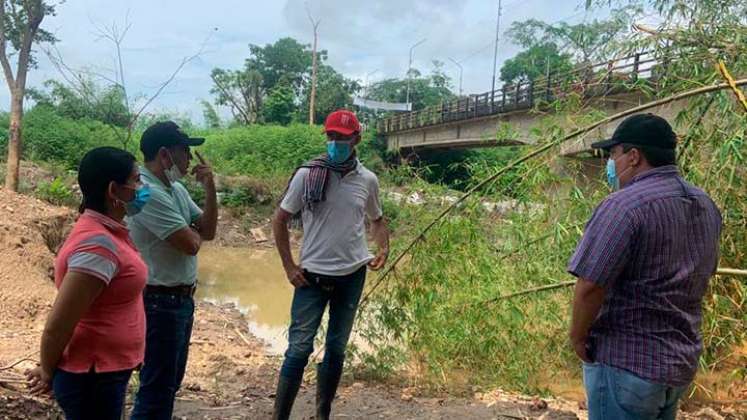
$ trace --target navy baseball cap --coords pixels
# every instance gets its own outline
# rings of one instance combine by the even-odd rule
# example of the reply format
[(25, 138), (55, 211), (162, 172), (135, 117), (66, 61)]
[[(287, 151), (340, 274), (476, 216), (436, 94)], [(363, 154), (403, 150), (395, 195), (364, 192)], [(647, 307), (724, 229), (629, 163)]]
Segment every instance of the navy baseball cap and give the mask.
[(652, 147), (669, 150), (675, 150), (677, 142), (677, 137), (669, 123), (663, 118), (650, 113), (633, 115), (623, 120), (614, 132), (610, 139), (592, 143), (591, 147), (594, 149), (600, 149), (608, 151), (614, 146), (620, 144), (627, 144), (645, 147)]
[(181, 130), (177, 124), (172, 121), (164, 121), (155, 123), (149, 127), (143, 132), (140, 143), (140, 149), (145, 156), (152, 156), (156, 154), (159, 149), (163, 147), (167, 148), (177, 146), (198, 146), (204, 144), (205, 138), (194, 138), (190, 137)]

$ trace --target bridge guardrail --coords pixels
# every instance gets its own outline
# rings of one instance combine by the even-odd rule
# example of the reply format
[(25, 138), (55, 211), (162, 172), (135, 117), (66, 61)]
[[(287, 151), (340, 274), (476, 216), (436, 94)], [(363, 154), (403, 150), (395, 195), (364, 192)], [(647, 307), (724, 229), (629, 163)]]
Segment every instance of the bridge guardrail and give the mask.
[(633, 81), (656, 78), (656, 67), (658, 63), (666, 67), (667, 61), (659, 62), (651, 52), (643, 52), (606, 62), (583, 66), (569, 72), (556, 75), (552, 74), (536, 79), (511, 85), (504, 85), (500, 89), (453, 100), (420, 110), (392, 116), (379, 121), (377, 125), (378, 132), (384, 134), (401, 131), (515, 111), (531, 109), (540, 101), (551, 102), (572, 92), (581, 94), (585, 97), (599, 97), (614, 93), (620, 82)]

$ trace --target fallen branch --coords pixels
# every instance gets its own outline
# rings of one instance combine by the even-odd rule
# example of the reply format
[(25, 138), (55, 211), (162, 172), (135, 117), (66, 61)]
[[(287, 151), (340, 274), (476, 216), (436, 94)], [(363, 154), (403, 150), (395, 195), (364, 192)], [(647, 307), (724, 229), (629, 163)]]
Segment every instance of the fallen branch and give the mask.
[(7, 366), (1, 367), (0, 366), (0, 371), (3, 371), (11, 369), (17, 365), (25, 361), (39, 362), (37, 360), (29, 358), (32, 356), (38, 353), (40, 351), (36, 350), (24, 356), (20, 359), (14, 362)]
[[(576, 284), (576, 280), (561, 282), (543, 286), (536, 287), (500, 296), (488, 300), (466, 304), (462, 307), (487, 305), (495, 303), (499, 301), (533, 293), (557, 289), (572, 286)], [(718, 268), (715, 273), (717, 275), (723, 275), (742, 276), (747, 277), (747, 270), (724, 268)]]
[[(639, 112), (702, 94), (732, 88), (728, 82), (714, 85), (702, 87), (683, 92), (658, 100), (654, 101), (632, 108), (602, 119), (585, 127), (575, 130), (569, 134), (537, 148), (526, 155), (508, 164), (469, 190), (444, 210), (415, 237), (397, 256), (394, 260), (377, 279), (376, 283), (370, 288), (362, 299), (359, 308), (364, 306), (371, 295), (396, 267), (420, 240), (425, 238), (425, 234), (429, 231), (448, 214), (466, 199), (487, 184), (499, 178), (512, 169), (526, 161), (538, 156), (578, 136), (589, 132), (603, 125)], [(732, 84), (739, 86), (747, 84), (747, 79), (740, 79)]]

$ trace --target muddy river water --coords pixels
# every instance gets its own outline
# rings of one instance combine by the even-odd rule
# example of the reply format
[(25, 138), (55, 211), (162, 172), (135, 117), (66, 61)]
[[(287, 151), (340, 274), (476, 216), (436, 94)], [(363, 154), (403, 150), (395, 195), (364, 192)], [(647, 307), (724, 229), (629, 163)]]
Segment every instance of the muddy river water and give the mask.
[(196, 298), (218, 303), (233, 303), (242, 311), (246, 313), (250, 330), (257, 336), (269, 344), (269, 351), (275, 354), (281, 354), (285, 349), (287, 341), (287, 331), (293, 287), (288, 283), (277, 252), (273, 249), (227, 248), (221, 247), (207, 247), (201, 250), (199, 258), (199, 285)]

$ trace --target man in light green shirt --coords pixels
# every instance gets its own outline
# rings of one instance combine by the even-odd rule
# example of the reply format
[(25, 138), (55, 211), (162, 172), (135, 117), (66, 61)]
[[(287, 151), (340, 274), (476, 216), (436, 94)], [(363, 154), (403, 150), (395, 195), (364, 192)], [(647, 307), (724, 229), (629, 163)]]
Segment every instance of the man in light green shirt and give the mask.
[(214, 239), (217, 223), (217, 202), (212, 170), (197, 152), (199, 163), (192, 168), (191, 173), (205, 188), (205, 206), (202, 210), (194, 203), (186, 189), (178, 180), (188, 173), (192, 154), (189, 148), (205, 143), (203, 138), (191, 138), (181, 131), (175, 123), (169, 121), (154, 124), (143, 133), (140, 146), (146, 164), (141, 170), (142, 181), (150, 185), (151, 199), (141, 212), (128, 221), (131, 235), (149, 269), (148, 279), (144, 297), (147, 324), (145, 359), (139, 376), (140, 384), (132, 414), (132, 419), (171, 420), (175, 395), (181, 384), (185, 372), (194, 311), (193, 295), (197, 278), (197, 254), (203, 241)]

